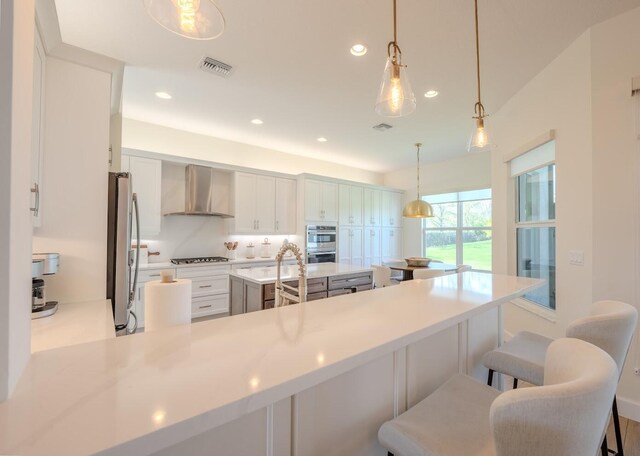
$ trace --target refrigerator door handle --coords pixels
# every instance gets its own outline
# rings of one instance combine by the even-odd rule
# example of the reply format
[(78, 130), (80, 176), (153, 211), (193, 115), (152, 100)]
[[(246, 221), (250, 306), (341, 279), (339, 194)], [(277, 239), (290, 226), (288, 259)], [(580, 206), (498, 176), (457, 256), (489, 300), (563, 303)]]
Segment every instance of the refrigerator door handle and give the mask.
[[(135, 215), (136, 235), (136, 250), (135, 261), (134, 276), (132, 286), (129, 294), (129, 298), (128, 309), (131, 308), (135, 299), (135, 294), (137, 286), (138, 278), (139, 263), (140, 245), (140, 235), (139, 212), (137, 194), (133, 192), (132, 197), (133, 207)], [(135, 324), (133, 328), (128, 332), (132, 333), (136, 331), (137, 327), (137, 318), (134, 313)]]

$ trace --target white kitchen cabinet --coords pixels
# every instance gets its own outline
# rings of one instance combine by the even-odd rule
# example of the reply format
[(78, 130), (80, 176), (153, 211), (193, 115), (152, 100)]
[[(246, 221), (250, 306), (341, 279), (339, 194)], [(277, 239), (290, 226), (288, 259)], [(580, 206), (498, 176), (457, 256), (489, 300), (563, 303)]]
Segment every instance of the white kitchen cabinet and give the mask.
[(140, 236), (156, 235), (160, 233), (162, 217), (161, 210), (162, 163), (161, 160), (130, 156), (122, 161), (122, 169), (131, 173), (131, 184), (132, 192), (136, 193), (139, 207), (140, 229)]
[(341, 184), (339, 186), (339, 224), (342, 226), (363, 226), (363, 187)]
[(229, 311), (229, 273), (232, 267), (226, 263), (219, 265), (213, 265), (189, 267), (178, 268), (177, 273), (177, 278), (183, 278), (190, 279), (192, 284), (192, 300), (191, 304), (192, 318), (228, 313)]
[(402, 230), (398, 228), (386, 227), (381, 229), (381, 254), (383, 262), (402, 258)]
[(369, 267), (372, 265), (380, 265), (382, 261), (381, 248), (382, 243), (381, 238), (381, 229), (378, 227), (364, 227), (364, 256), (363, 267)]
[(382, 226), (393, 227), (398, 227), (402, 226), (402, 193), (387, 191), (381, 191), (381, 202)]
[(338, 231), (338, 263), (349, 264), (357, 266), (362, 266), (364, 258), (363, 243), (363, 227), (341, 227)]
[(38, 227), (42, 226), (42, 208), (40, 203), (42, 199), (42, 180), (44, 161), (44, 150), (43, 145), (44, 133), (44, 93), (45, 77), (46, 57), (40, 35), (36, 26), (35, 31), (33, 65), (32, 133), (31, 156), (31, 203), (32, 227)]
[(338, 184), (327, 182), (311, 180), (305, 180), (305, 220), (309, 222), (318, 222), (323, 223), (325, 222), (338, 223)]
[(270, 234), (275, 233), (276, 219), (276, 179), (270, 176), (246, 173), (235, 173), (235, 191), (234, 196), (235, 216), (233, 232), (239, 234)]
[(382, 193), (379, 189), (365, 188), (363, 197), (364, 207), (364, 226), (381, 226), (382, 224), (381, 216), (382, 208), (382, 203), (381, 201)]
[(275, 183), (275, 232), (281, 234), (292, 234), (296, 232), (296, 226), (297, 200), (296, 191), (297, 185), (295, 180), (290, 179), (276, 178)]

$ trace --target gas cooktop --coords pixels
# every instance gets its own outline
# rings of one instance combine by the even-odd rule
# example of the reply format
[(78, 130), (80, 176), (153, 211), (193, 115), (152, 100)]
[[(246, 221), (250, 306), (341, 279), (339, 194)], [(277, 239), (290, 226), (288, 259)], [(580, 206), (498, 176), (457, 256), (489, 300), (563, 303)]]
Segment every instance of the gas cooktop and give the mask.
[(182, 264), (194, 264), (211, 263), (228, 262), (229, 260), (228, 258), (217, 256), (212, 257), (207, 257), (189, 258), (171, 259), (171, 263), (179, 265)]

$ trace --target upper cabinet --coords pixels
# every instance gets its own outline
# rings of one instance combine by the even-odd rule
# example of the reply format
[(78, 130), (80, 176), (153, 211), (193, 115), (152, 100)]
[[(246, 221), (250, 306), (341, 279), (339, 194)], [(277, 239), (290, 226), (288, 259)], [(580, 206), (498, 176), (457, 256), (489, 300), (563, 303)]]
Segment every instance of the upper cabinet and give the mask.
[(387, 191), (381, 191), (381, 210), (382, 226), (395, 227), (400, 227), (402, 224), (402, 194), (397, 192)]
[(291, 179), (283, 179), (265, 175), (235, 172), (234, 201), (235, 217), (232, 223), (231, 232), (237, 234), (273, 234), (277, 233), (290, 234), (295, 232), (296, 202), (296, 182)]
[(305, 220), (308, 222), (316, 222), (323, 223), (327, 222), (338, 223), (338, 184), (330, 182), (326, 182), (307, 179), (305, 182)]
[(275, 226), (275, 232), (281, 234), (292, 234), (296, 232), (296, 223), (297, 203), (296, 190), (297, 184), (295, 180), (291, 179), (277, 178), (275, 183), (276, 187), (275, 196), (275, 211), (276, 215)]
[(381, 217), (382, 205), (381, 201), (382, 191), (377, 189), (365, 188), (364, 191), (364, 225), (378, 227), (382, 225)]
[(363, 187), (341, 184), (339, 186), (339, 224), (342, 226), (363, 226)]
[(161, 212), (162, 161), (157, 159), (144, 158), (135, 156), (122, 156), (122, 170), (130, 172), (132, 192), (137, 195), (139, 211), (140, 227), (140, 236), (152, 236), (160, 233), (162, 217)]
[(43, 139), (44, 125), (44, 91), (46, 58), (43, 45), (37, 27), (35, 29), (34, 50), (33, 67), (32, 134), (31, 157), (31, 205), (32, 223), (34, 227), (38, 227), (42, 226), (42, 211), (41, 204), (43, 167), (44, 163)]

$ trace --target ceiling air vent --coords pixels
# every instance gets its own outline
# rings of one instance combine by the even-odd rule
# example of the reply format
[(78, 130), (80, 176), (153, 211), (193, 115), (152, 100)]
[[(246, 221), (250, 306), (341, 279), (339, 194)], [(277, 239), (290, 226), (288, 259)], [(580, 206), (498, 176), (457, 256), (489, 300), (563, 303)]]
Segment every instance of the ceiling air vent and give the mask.
[(225, 78), (229, 76), (232, 70), (232, 66), (209, 57), (204, 57), (200, 62), (198, 66), (203, 70), (217, 75)]
[(392, 126), (388, 124), (384, 123), (381, 123), (372, 127), (373, 129), (378, 131), (383, 132), (392, 128)]

